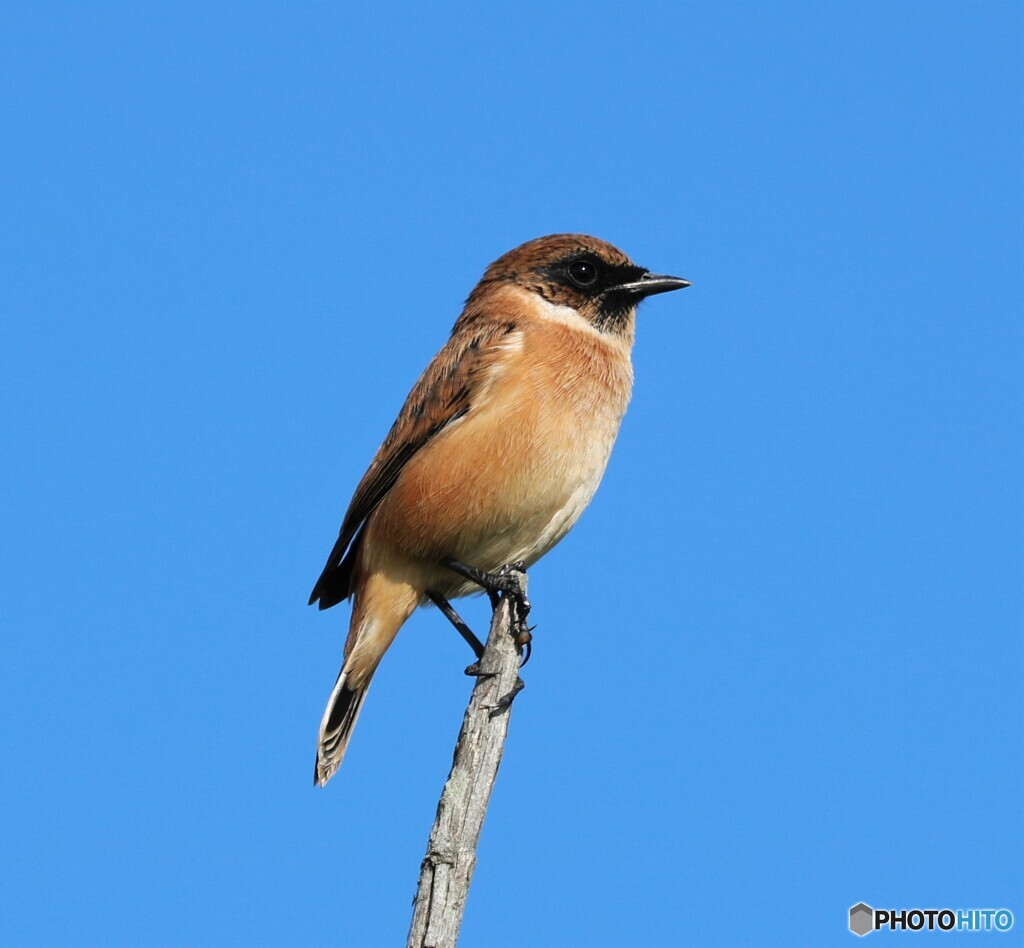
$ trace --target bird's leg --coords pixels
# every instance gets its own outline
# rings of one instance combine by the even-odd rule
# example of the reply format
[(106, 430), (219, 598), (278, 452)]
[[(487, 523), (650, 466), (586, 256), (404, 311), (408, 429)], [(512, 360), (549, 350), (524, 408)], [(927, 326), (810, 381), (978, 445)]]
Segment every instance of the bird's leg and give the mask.
[(532, 607), (516, 574), (525, 571), (525, 564), (520, 562), (504, 565), (497, 572), (491, 573), (478, 569), (451, 558), (442, 561), (444, 566), (480, 586), (487, 592), (492, 606), (492, 610), (497, 610), (500, 600), (500, 593), (511, 600), (512, 610), (512, 621), (515, 644), (527, 652), (521, 663), (524, 666), (532, 654), (532, 628), (526, 625), (526, 620)]
[(439, 594), (428, 590), (426, 595), (440, 610), (474, 651), (477, 661), (466, 668), (466, 675), (481, 676), (479, 661), (482, 657), (484, 652), (484, 646), (473, 632), (445, 598)]

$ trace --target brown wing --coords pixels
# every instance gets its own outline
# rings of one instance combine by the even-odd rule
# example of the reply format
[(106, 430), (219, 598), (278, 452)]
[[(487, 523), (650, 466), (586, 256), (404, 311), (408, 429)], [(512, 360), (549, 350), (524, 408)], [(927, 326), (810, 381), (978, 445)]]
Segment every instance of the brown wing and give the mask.
[(513, 322), (479, 324), (464, 316), (446, 345), (440, 350), (412, 389), (398, 417), (356, 489), (340, 530), (339, 537), (313, 590), (309, 601), (311, 605), (319, 600), (319, 609), (327, 609), (351, 595), (351, 576), (366, 520), (387, 494), (412, 456), (451, 423), (472, 411), (483, 380), (497, 352), (493, 343), (516, 328)]

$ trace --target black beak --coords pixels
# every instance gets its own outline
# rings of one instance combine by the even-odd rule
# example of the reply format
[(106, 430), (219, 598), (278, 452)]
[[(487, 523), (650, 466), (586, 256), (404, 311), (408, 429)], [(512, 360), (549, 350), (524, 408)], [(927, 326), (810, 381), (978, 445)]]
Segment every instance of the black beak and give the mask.
[(661, 275), (645, 272), (635, 281), (616, 286), (613, 290), (628, 292), (642, 298), (652, 295), (689, 287), (692, 283), (684, 279), (672, 276)]

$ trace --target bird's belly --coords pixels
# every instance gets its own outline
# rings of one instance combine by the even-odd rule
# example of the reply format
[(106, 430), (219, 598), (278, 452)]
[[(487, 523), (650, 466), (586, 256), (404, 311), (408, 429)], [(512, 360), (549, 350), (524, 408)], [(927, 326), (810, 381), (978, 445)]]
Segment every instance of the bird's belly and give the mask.
[(468, 511), (456, 538), (458, 545), (456, 558), (483, 569), (493, 570), (507, 563), (521, 561), (531, 565), (560, 541), (577, 521), (595, 493), (607, 464), (611, 445), (605, 450), (588, 450), (586, 454), (548, 456), (546, 463), (526, 465), (526, 471), (517, 471), (519, 464), (507, 464), (509, 476), (503, 479), (504, 490), (497, 491), (472, 512)]
[(488, 572), (515, 561), (532, 564), (564, 537), (593, 497), (605, 470), (625, 406), (625, 398), (589, 398), (585, 404), (554, 400), (494, 399), (486, 411), (459, 421), (412, 459), (371, 520), (367, 549), (385, 547), (402, 554), (404, 563), (422, 573), (424, 586), (449, 597), (467, 594), (474, 588), (438, 565), (447, 556)]

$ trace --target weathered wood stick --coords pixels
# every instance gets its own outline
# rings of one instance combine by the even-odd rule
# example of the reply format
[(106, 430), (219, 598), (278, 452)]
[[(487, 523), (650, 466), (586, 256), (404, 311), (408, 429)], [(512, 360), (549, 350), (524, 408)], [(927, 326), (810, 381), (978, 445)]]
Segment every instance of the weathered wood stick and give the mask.
[[(521, 651), (515, 640), (522, 620), (516, 613), (514, 599), (503, 595), (493, 615), (490, 630), (479, 666), (482, 675), (474, 686), (455, 748), (453, 764), (443, 790), (421, 869), (406, 948), (455, 948), (475, 865), (478, 839), (501, 760), (510, 717), (511, 698), (522, 685), (518, 675)], [(519, 580), (525, 598), (526, 574), (515, 572)]]

